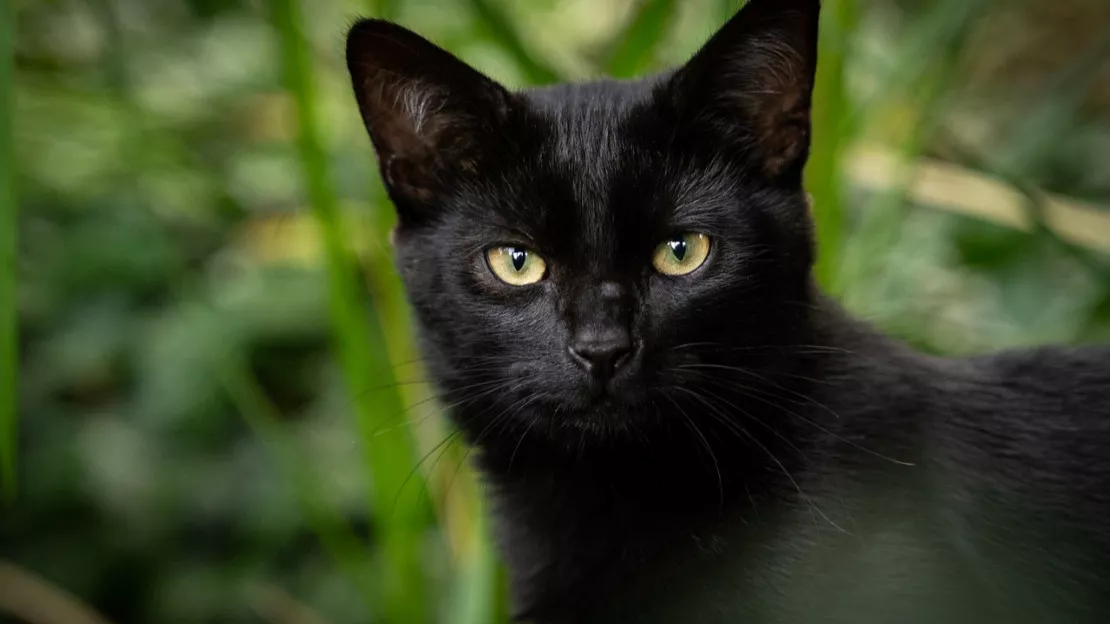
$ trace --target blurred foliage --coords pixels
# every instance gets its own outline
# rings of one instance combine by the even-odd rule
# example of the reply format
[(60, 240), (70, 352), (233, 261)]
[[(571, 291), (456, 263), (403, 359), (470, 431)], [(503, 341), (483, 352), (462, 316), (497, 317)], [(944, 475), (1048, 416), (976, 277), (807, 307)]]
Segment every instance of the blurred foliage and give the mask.
[(17, 345), (18, 331), (15, 302), (16, 294), (16, 252), (17, 206), (14, 186), (13, 103), (14, 97), (13, 62), (13, 23), (10, 6), (6, 1), (0, 8), (0, 501), (11, 502), (15, 496), (17, 418), (15, 397), (18, 361)]
[[(18, 450), (19, 498), (0, 515), (0, 558), (119, 623), (444, 621), (481, 623), (504, 620), (504, 583), (487, 541), (478, 483), (465, 467), (466, 454), (441, 419), (412, 344), (410, 322), (384, 239), (392, 220), (348, 86), (341, 53), (345, 26), (358, 14), (390, 15), (514, 87), (604, 75), (631, 76), (682, 61), (742, 3), (732, 0), (505, 0), (360, 2), (355, 0), (26, 0), (14, 2), (14, 96), (14, 157), (10, 164), (0, 133), (1, 186), (18, 193), (19, 438), (2, 450)], [(1046, 226), (1023, 232), (913, 202), (910, 192), (924, 156), (1021, 189), (1030, 215), (1041, 215), (1046, 191), (1083, 200), (1095, 211), (1110, 205), (1110, 19), (1103, 0), (826, 1), (810, 186), (821, 227), (821, 278), (855, 311), (930, 352), (957, 354), (1049, 341), (1069, 343), (1110, 339), (1110, 264), (1104, 255), (1063, 240)], [(907, 167), (881, 189), (861, 185), (844, 175), (854, 145), (882, 143)], [(54, 604), (22, 606), (22, 619), (44, 623)], [(0, 615), (14, 607), (0, 566)]]

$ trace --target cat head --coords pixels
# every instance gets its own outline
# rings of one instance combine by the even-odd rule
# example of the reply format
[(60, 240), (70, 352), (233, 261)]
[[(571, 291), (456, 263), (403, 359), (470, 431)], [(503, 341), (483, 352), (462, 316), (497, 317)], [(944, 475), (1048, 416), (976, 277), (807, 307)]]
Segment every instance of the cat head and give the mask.
[(739, 367), (765, 373), (783, 365), (778, 347), (803, 341), (811, 301), (812, 227), (801, 182), (810, 142), (810, 106), (816, 63), (818, 0), (752, 0), (680, 69), (635, 82), (599, 81), (512, 92), (408, 29), (380, 20), (361, 20), (349, 33), (347, 58), (358, 103), (399, 221), (393, 236), (397, 263), (416, 314), (427, 363), (455, 416), (472, 437), (571, 436), (578, 443), (584, 430), (606, 440), (672, 426), (676, 409), (704, 419), (706, 397), (728, 395), (717, 372)]

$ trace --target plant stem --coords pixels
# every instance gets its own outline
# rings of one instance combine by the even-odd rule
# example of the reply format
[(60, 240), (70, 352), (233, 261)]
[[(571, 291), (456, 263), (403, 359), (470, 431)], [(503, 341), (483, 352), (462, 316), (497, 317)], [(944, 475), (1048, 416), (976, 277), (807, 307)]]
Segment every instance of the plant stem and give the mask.
[(357, 263), (346, 239), (337, 197), (332, 187), (327, 156), (317, 127), (315, 87), (312, 80), (311, 57), (302, 28), (299, 2), (295, 0), (273, 0), (272, 15), (281, 40), (286, 88), (294, 99), (299, 127), (298, 145), (313, 213), (321, 228), (329, 282), (330, 306), (335, 345), (351, 395), (371, 481), (370, 504), (379, 533), (383, 567), (383, 621), (424, 623), (428, 612), (419, 555), (421, 532), (424, 523), (418, 515), (423, 489), (419, 483), (404, 485), (416, 460), (408, 427), (390, 427), (386, 417), (404, 410), (393, 383), (387, 383), (379, 394), (358, 391), (368, 382), (380, 387), (381, 375), (374, 376), (375, 364), (386, 360), (382, 327), (369, 322), (363, 290), (357, 274)]
[(849, 109), (845, 78), (847, 44), (858, 23), (858, 10), (855, 0), (836, 0), (824, 3), (819, 46), (820, 65), (816, 78), (813, 113), (813, 145), (806, 173), (806, 187), (814, 199), (813, 208), (817, 237), (820, 249), (815, 271), (818, 282), (827, 289), (835, 291), (836, 277), (841, 263), (844, 234), (845, 209), (843, 160), (845, 151), (852, 139), (843, 120)]

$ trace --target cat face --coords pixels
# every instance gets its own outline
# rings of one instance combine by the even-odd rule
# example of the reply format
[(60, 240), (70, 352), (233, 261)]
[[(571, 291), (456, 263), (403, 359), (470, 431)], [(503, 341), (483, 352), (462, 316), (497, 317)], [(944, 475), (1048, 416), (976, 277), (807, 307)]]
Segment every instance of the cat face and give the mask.
[(426, 361), (454, 414), (474, 437), (527, 429), (559, 436), (565, 433), (638, 434), (666, 424), (665, 412), (702, 413), (706, 396), (728, 397), (716, 369), (774, 370), (776, 347), (802, 339), (810, 296), (811, 228), (800, 178), (809, 145), (809, 112), (816, 54), (817, 0), (753, 0), (679, 70), (638, 82), (593, 82), (512, 93), (412, 32), (382, 21), (360, 21), (348, 37), (348, 61), (358, 99), (398, 221), (394, 242), (398, 266), (418, 320)]

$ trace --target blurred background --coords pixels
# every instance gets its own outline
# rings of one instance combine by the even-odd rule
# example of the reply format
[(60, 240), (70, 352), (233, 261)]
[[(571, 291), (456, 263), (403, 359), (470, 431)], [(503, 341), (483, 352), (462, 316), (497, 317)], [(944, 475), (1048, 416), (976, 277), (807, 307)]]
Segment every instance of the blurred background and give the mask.
[[(18, 311), (18, 407), (0, 409), (0, 621), (46, 624), (160, 623), (485, 623), (506, 621), (503, 575), (488, 543), (478, 484), (466, 466), (466, 451), (443, 421), (412, 346), (410, 321), (384, 239), (393, 219), (348, 84), (342, 51), (346, 27), (359, 15), (385, 16), (407, 24), (512, 87), (609, 75), (632, 76), (682, 61), (743, 2), (732, 0), (0, 0), (0, 57), (13, 40), (14, 73), (0, 72), (0, 113), (15, 131), (0, 134), (0, 230), (18, 233), (18, 299), (4, 275), (0, 307)], [(813, 154), (807, 175), (820, 228), (819, 280), (858, 314), (931, 353), (960, 354), (1046, 342), (1110, 341), (1110, 7), (1105, 0), (825, 0)], [(0, 377), (11, 385), (15, 372), (0, 365)]]

